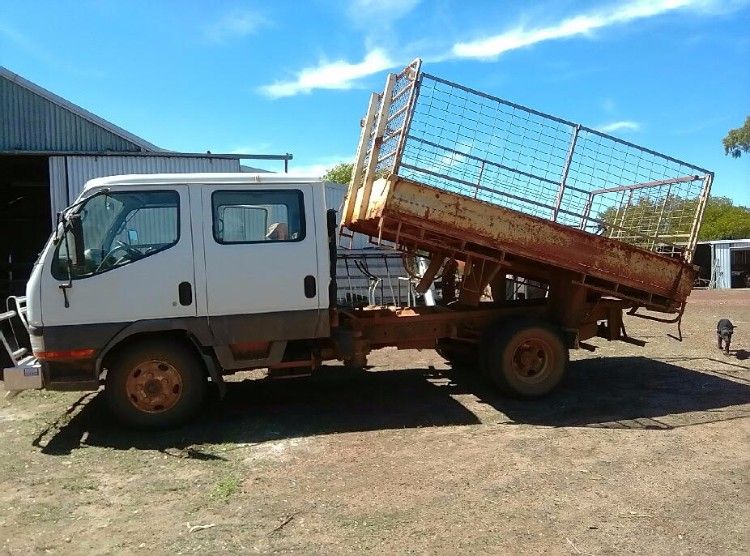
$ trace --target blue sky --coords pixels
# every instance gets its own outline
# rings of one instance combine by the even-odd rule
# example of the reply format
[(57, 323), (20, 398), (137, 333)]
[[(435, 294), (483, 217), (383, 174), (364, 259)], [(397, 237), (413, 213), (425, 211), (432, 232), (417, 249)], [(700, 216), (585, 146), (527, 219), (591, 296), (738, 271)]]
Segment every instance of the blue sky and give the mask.
[(67, 2), (30, 0), (22, 2), (0, 1), (0, 64), (162, 147), (182, 151), (294, 153), (291, 169), (317, 174), (339, 161), (352, 158), (370, 91), (382, 89), (385, 74), (420, 56), (427, 72), (602, 130), (717, 172), (713, 192), (750, 207), (750, 155), (737, 160), (724, 156), (720, 138), (750, 115), (750, 0), (551, 1), (527, 2), (427, 0), (321, 0), (272, 2), (227, 0), (221, 2), (109, 0)]

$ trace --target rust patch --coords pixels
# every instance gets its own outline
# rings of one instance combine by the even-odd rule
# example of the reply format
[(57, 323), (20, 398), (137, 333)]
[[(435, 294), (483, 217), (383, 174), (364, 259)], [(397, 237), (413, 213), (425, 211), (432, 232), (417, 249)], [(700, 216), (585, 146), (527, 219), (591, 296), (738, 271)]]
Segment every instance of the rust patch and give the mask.
[[(385, 187), (381, 196), (373, 200), (378, 206), (377, 217), (401, 221), (444, 238), (456, 250), (475, 254), (470, 247), (460, 247), (470, 241), (485, 250), (481, 256), (500, 259), (503, 253), (509, 253), (548, 267), (593, 276), (611, 283), (616, 290), (620, 287), (636, 289), (650, 296), (659, 296), (664, 300), (651, 300), (653, 305), (669, 310), (682, 303), (690, 292), (695, 271), (691, 264), (615, 240), (595, 235), (553, 222), (478, 200), (426, 186), (397, 177)], [(410, 246), (431, 252), (440, 251), (426, 239), (421, 243), (417, 236), (425, 236), (421, 233), (414, 236)], [(377, 236), (377, 222), (361, 222), (351, 229)], [(393, 230), (383, 225), (382, 238), (392, 241), (398, 239)], [(514, 265), (512, 261), (508, 263), (510, 273)]]

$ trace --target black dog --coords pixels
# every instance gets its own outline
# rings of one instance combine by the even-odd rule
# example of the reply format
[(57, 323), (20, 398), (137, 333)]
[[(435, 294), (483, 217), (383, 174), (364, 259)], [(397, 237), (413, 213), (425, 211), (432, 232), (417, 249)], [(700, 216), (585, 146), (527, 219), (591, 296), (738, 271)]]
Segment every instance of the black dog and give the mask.
[(733, 324), (727, 319), (720, 319), (717, 324), (717, 329), (718, 345), (719, 349), (722, 349), (722, 339), (724, 342), (724, 349), (726, 354), (729, 354), (729, 349), (734, 328), (735, 328)]

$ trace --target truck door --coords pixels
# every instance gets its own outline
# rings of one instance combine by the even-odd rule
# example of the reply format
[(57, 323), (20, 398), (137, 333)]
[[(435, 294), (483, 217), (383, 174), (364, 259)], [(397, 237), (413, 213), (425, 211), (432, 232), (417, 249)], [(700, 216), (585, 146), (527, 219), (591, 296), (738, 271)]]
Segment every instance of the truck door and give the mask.
[(206, 283), (209, 323), (217, 343), (228, 344), (239, 342), (312, 338), (320, 336), (321, 288), (327, 288), (327, 283), (321, 284), (318, 274), (318, 253), (313, 188), (310, 184), (272, 185), (240, 186), (206, 185), (203, 190), (204, 232)]
[[(60, 240), (44, 272), (51, 282), (41, 292), (41, 312), (45, 335), (58, 326), (73, 331), (74, 325), (93, 325), (76, 329), (79, 333), (104, 342), (129, 323), (150, 319), (170, 319), (196, 316), (193, 255), (190, 212), (189, 187), (168, 185), (142, 188), (118, 187), (96, 193), (83, 202), (75, 212), (80, 222), (80, 232), (76, 235), (71, 228)], [(73, 252), (84, 256), (73, 264)], [(75, 246), (76, 236), (81, 245)]]

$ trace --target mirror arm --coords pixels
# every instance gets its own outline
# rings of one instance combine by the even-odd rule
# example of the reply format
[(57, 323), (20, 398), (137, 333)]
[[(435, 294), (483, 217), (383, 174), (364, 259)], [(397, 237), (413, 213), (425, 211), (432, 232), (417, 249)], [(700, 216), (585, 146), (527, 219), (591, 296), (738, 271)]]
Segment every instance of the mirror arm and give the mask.
[(67, 290), (71, 288), (73, 284), (72, 277), (72, 263), (70, 255), (70, 247), (67, 233), (64, 233), (64, 237), (66, 248), (68, 254), (67, 263), (68, 283), (60, 284), (59, 287), (63, 294), (64, 300), (64, 307), (69, 309), (70, 305)]
[(70, 224), (70, 228), (73, 234), (74, 242), (74, 251), (71, 258), (73, 262), (73, 266), (77, 269), (83, 264), (84, 260), (83, 239), (82, 226), (80, 214), (74, 214), (69, 217)]

